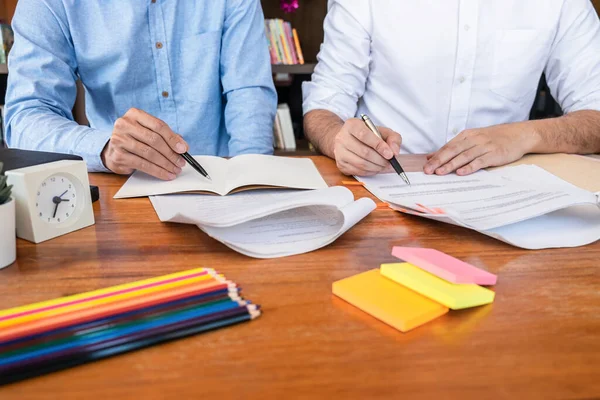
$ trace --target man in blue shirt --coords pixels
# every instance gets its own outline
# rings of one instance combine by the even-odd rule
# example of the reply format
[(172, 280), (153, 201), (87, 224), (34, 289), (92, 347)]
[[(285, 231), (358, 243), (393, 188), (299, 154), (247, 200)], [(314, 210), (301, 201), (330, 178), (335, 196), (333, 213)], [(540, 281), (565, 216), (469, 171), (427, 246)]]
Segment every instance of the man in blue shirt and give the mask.
[[(19, 0), (13, 21), (15, 40), (9, 59), (9, 79), (6, 102), (7, 143), (12, 147), (77, 154), (85, 159), (90, 171), (111, 171), (126, 175), (137, 169), (162, 179), (174, 179), (185, 163), (180, 153), (232, 156), (247, 153), (272, 153), (272, 128), (277, 102), (272, 80), (268, 49), (264, 31), (264, 18), (259, 0), (84, 0)], [(76, 99), (76, 79), (81, 79), (86, 91), (86, 114), (91, 126), (81, 126), (73, 121), (72, 108)]]

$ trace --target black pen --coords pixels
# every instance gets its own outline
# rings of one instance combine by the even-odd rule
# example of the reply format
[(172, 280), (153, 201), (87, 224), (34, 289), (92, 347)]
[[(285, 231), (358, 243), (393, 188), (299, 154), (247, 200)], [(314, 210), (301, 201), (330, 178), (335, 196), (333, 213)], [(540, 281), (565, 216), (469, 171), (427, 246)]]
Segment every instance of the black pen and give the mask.
[[(407, 185), (411, 185), (411, 184), (406, 174), (394, 155), (389, 161), (392, 166), (398, 175), (404, 180)], [(379, 131), (368, 116), (364, 114), (361, 114), (361, 118), (369, 129), (378, 137), (383, 140), (383, 138)]]
[(204, 169), (189, 153), (186, 152), (180, 155), (195, 169), (195, 170), (201, 174), (206, 178), (212, 181), (212, 180), (208, 174)]

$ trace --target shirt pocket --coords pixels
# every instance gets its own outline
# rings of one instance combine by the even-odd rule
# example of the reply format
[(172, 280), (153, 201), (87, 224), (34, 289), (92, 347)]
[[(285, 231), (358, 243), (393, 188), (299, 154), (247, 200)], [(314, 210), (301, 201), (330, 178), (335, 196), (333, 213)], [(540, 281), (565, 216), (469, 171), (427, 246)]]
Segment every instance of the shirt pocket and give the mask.
[(496, 31), (494, 43), (494, 53), (491, 84), (491, 91), (500, 96), (517, 103), (522, 102), (529, 96), (533, 98), (546, 63), (549, 50), (549, 41), (542, 31), (533, 29), (509, 29)]
[(175, 55), (177, 91), (179, 97), (189, 101), (203, 103), (221, 101), (220, 76), (221, 36), (221, 30), (197, 34), (181, 39)]

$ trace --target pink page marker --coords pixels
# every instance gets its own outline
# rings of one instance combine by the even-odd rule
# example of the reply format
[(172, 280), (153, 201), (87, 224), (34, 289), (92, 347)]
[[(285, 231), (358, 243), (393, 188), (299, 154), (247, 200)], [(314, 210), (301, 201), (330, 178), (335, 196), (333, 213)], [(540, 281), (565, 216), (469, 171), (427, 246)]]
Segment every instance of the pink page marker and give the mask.
[(392, 255), (416, 266), (449, 282), (460, 284), (494, 285), (497, 281), (497, 276), (486, 271), (480, 269), (437, 250), (425, 248), (399, 247), (393, 247), (392, 251)]

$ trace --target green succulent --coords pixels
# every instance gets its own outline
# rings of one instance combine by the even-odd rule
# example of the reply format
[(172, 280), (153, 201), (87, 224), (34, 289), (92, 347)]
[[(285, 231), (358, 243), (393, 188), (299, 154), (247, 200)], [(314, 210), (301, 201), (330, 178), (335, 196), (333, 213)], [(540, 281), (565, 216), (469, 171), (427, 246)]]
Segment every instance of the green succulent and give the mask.
[(3, 163), (0, 162), (0, 205), (2, 205), (6, 203), (10, 200), (11, 194), (12, 185), (7, 185), (7, 176), (2, 173), (3, 167)]

